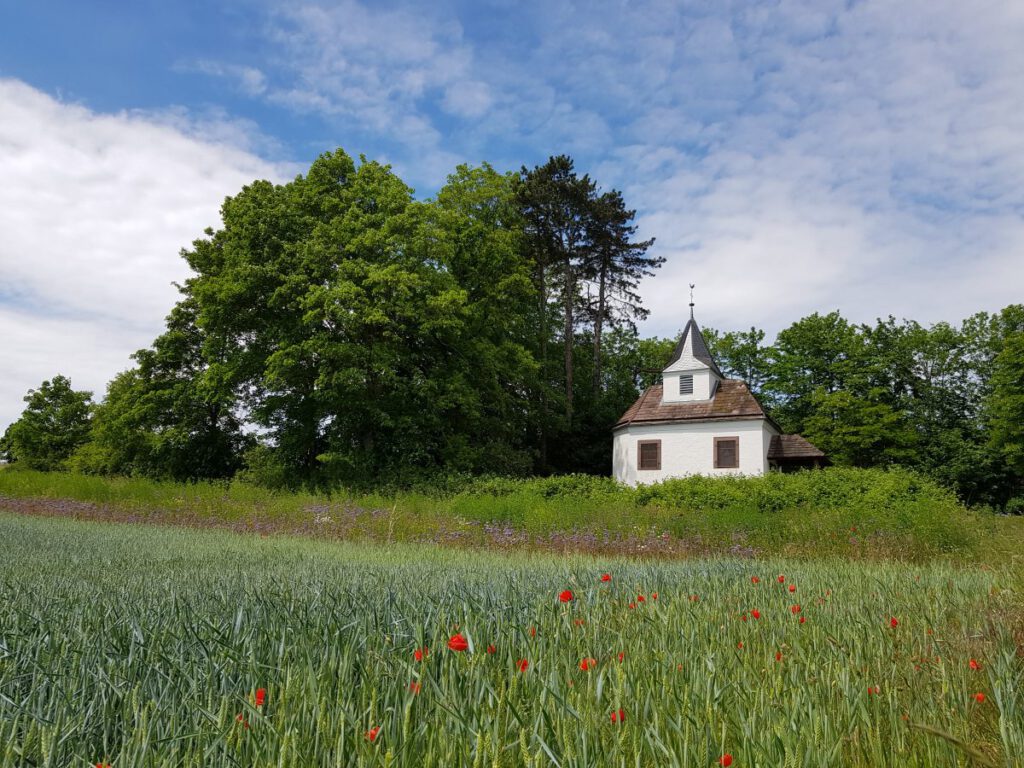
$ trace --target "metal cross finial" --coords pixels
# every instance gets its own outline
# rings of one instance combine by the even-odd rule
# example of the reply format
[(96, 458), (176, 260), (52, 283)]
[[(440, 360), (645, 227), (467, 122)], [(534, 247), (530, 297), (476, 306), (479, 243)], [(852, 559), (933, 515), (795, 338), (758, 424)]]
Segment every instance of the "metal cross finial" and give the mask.
[(691, 318), (692, 320), (694, 316), (694, 312), (693, 289), (695, 288), (695, 284), (689, 284), (690, 290), (690, 301), (689, 305), (690, 309)]

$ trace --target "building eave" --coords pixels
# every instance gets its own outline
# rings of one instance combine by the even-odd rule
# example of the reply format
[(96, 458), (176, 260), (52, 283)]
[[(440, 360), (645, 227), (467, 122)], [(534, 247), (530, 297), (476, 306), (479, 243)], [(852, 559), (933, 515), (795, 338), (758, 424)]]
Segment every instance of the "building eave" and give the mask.
[(665, 425), (679, 425), (703, 423), (747, 421), (764, 421), (779, 429), (777, 424), (769, 416), (752, 414), (753, 415), (729, 415), (683, 419), (639, 420), (632, 420), (616, 424), (612, 429), (613, 433), (632, 426)]

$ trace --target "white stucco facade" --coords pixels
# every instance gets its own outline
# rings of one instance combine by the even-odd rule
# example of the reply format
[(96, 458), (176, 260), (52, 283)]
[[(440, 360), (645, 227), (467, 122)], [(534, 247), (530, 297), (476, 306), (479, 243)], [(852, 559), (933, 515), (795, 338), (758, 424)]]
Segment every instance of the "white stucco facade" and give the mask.
[[(654, 483), (668, 478), (699, 474), (713, 476), (740, 475), (762, 475), (768, 471), (768, 452), (772, 437), (779, 433), (771, 422), (763, 418), (750, 419), (695, 421), (660, 424), (631, 424), (615, 430), (613, 441), (613, 473), (616, 480), (629, 485)], [(739, 442), (738, 468), (715, 468), (715, 437), (720, 438), (736, 437)], [(639, 469), (639, 443), (650, 440), (660, 440), (660, 469)]]

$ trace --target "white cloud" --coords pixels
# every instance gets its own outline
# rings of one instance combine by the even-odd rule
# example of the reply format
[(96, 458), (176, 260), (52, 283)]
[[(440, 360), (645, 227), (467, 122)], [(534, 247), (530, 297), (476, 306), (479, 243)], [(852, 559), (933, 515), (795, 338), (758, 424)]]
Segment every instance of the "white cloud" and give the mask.
[(0, 429), (19, 415), (23, 393), (59, 372), (69, 376), (76, 388), (92, 390), (101, 397), (111, 376), (130, 365), (129, 354), (153, 340), (178, 295), (170, 283), (187, 278), (187, 266), (177, 253), (218, 220), (221, 201), (255, 178), (281, 179), (285, 170), (232, 145), (241, 135), (222, 126), (218, 141), (206, 121), (189, 126), (185, 119), (129, 113), (99, 114), (77, 105), (63, 103), (17, 80), (0, 79), (0, 172), (0, 292)]
[(738, 55), (721, 57), (733, 47), (725, 33), (716, 38), (716, 52), (695, 62), (695, 80), (706, 83), (703, 67), (714, 61), (720, 82), (757, 84), (739, 107), (723, 121), (717, 111), (699, 120), (703, 100), (679, 96), (638, 115), (625, 134), (638, 143), (609, 151), (600, 176), (626, 188), (628, 201), (640, 209), (643, 234), (659, 236), (658, 251), (669, 259), (661, 273), (642, 287), (652, 314), (646, 331), (670, 335), (682, 324), (686, 283), (697, 282), (698, 316), (704, 323), (727, 328), (755, 324), (774, 331), (805, 314), (837, 308), (858, 322), (892, 314), (925, 322), (956, 321), (972, 313), (1020, 301), (1024, 277), (1024, 186), (1024, 105), (1019, 84), (1024, 80), (1024, 17), (1012, 3), (991, 4), (985, 14), (958, 3), (913, 3), (896, 10), (886, 3), (798, 2), (756, 7), (734, 19)]
[(450, 113), (461, 117), (474, 118), (483, 116), (489, 109), (494, 101), (488, 86), (482, 82), (472, 81), (461, 81), (450, 85), (446, 88), (443, 101), (444, 109)]
[(267, 88), (267, 80), (265, 75), (259, 68), (255, 67), (203, 59), (198, 61), (181, 63), (175, 68), (179, 71), (200, 73), (233, 81), (242, 92), (251, 96), (257, 96), (263, 94)]

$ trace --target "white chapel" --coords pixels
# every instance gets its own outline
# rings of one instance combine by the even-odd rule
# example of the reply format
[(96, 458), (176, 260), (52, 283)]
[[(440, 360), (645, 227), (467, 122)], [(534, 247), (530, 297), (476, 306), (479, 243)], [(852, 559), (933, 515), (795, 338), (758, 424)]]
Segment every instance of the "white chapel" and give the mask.
[(717, 366), (693, 317), (693, 306), (691, 302), (691, 316), (662, 375), (662, 382), (647, 389), (613, 427), (613, 477), (628, 485), (647, 484), (673, 477), (692, 475), (760, 475), (772, 469), (784, 471), (800, 468), (821, 466), (826, 460), (825, 454), (799, 435), (784, 435), (743, 381), (725, 378)]

